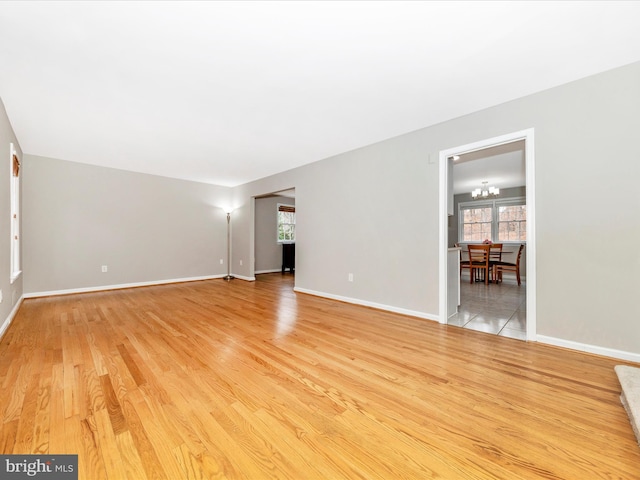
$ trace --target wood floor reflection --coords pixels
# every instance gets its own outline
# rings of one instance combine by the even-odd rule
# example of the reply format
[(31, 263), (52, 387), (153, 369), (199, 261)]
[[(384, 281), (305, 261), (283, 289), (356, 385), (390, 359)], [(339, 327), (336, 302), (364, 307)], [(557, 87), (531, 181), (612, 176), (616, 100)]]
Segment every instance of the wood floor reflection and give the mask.
[(256, 282), (216, 280), (25, 300), (0, 345), (0, 453), (78, 454), (80, 480), (241, 478), (245, 479), (423, 479), (536, 479), (639, 478), (640, 451), (619, 398), (620, 390), (613, 366), (624, 362), (496, 336), (293, 292), (291, 275), (260, 275)]

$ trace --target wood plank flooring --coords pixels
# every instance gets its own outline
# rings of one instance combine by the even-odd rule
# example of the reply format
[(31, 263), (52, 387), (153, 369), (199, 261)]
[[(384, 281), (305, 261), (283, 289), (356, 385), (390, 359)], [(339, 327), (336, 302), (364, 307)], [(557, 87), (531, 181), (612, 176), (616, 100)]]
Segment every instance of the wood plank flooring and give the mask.
[(291, 275), (260, 275), (256, 282), (217, 280), (25, 300), (0, 345), (0, 453), (79, 454), (79, 479), (93, 480), (148, 479), (509, 479), (640, 479), (640, 451), (619, 398), (620, 388), (613, 367), (624, 362), (500, 337), (292, 292)]

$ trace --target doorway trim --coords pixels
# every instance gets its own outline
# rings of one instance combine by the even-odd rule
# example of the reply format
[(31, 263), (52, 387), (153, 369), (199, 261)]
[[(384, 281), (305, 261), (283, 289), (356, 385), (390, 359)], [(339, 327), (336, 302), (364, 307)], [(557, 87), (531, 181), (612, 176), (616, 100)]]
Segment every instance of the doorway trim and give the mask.
[(527, 273), (526, 290), (527, 325), (526, 330), (526, 341), (537, 341), (536, 302), (536, 267), (535, 222), (535, 165), (534, 142), (534, 128), (515, 132), (439, 151), (439, 318), (439, 323), (447, 324), (447, 262), (448, 240), (448, 158), (454, 155), (459, 155), (520, 140), (525, 140), (526, 209), (527, 213), (526, 269)]
[[(296, 190), (295, 185), (290, 187), (280, 189), (259, 194), (255, 194), (250, 197), (251, 212), (250, 223), (249, 241), (250, 257), (250, 275), (252, 280), (256, 280), (256, 272), (255, 268), (256, 260), (256, 226), (257, 216), (256, 212), (257, 208), (256, 203), (257, 200), (271, 197), (275, 197), (294, 198), (293, 202), (296, 203), (297, 199), (295, 195), (292, 197), (286, 194), (287, 192)], [(294, 289), (295, 287), (295, 275), (294, 277)], [(278, 272), (282, 271), (279, 267)], [(274, 229), (276, 225), (274, 220)], [(266, 271), (261, 273), (267, 273)]]

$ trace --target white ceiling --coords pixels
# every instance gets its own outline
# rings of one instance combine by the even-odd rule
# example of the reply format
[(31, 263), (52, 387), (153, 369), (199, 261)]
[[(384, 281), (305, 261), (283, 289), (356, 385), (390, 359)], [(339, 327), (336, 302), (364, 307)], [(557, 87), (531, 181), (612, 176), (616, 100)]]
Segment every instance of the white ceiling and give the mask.
[(454, 162), (454, 170), (453, 174), (454, 182), (454, 194), (468, 193), (482, 186), (483, 181), (489, 182), (487, 186), (493, 186), (501, 189), (522, 186), (526, 185), (525, 142), (522, 140), (476, 151), (461, 155)]
[(599, 72), (640, 60), (640, 2), (440, 2), (436, 1), (274, 2), (0, 2), (0, 94), (24, 153), (224, 185), (233, 186), (386, 139)]

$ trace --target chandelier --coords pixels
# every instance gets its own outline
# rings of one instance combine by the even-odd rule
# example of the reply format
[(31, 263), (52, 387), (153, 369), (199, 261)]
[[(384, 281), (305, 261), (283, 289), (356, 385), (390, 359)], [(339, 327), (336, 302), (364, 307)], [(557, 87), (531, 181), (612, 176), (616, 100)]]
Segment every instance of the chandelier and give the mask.
[(499, 188), (493, 187), (494, 186), (488, 187), (488, 181), (482, 181), (482, 187), (476, 189), (471, 192), (472, 199), (484, 199), (497, 197), (499, 194)]

